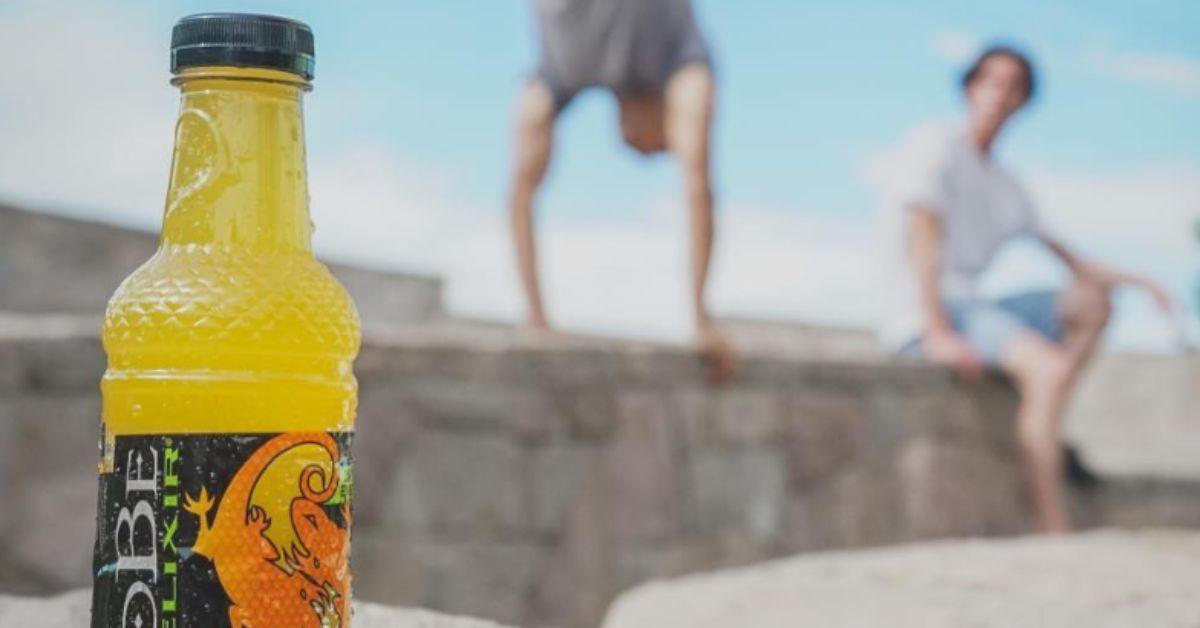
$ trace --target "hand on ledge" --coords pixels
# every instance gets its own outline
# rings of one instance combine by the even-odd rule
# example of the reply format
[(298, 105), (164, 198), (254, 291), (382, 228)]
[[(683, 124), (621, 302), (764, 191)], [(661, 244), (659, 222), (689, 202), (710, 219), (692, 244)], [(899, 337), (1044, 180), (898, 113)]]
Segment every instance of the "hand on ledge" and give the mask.
[(923, 341), (923, 349), (926, 357), (935, 362), (949, 366), (964, 380), (972, 383), (980, 381), (984, 372), (984, 364), (962, 337), (951, 331), (942, 332), (926, 332)]
[(545, 314), (538, 310), (534, 310), (528, 314), (523, 326), (525, 330), (533, 332), (543, 333), (552, 332), (551, 327)]
[(706, 367), (708, 383), (713, 386), (720, 386), (730, 381), (740, 368), (740, 360), (736, 351), (724, 333), (711, 324), (705, 324), (697, 328), (696, 347), (702, 361)]

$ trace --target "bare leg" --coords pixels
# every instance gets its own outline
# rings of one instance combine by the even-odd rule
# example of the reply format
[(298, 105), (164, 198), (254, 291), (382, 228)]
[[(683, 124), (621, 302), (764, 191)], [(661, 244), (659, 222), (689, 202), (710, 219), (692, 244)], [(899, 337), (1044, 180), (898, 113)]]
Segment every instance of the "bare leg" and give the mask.
[(714, 197), (711, 181), (710, 138), (715, 102), (715, 84), (710, 70), (700, 63), (682, 67), (669, 82), (666, 90), (664, 125), (666, 145), (680, 163), (690, 215), (692, 296), (699, 348), (710, 366), (710, 380), (717, 384), (730, 378), (737, 368), (737, 356), (725, 336), (716, 329), (707, 307), (706, 290), (714, 237)]
[(1002, 365), (1016, 380), (1021, 397), (1018, 419), (1018, 441), (1038, 529), (1046, 533), (1062, 533), (1070, 530), (1070, 522), (1063, 503), (1063, 456), (1061, 439), (1062, 425), (1066, 407), (1082, 369), (1093, 350), (1108, 320), (1111, 309), (1106, 291), (1090, 284), (1077, 283), (1063, 293), (1060, 305), (1067, 336), (1063, 344), (1055, 344), (1032, 332), (1020, 336), (1007, 347), (1002, 358)]
[(1061, 423), (1063, 406), (1071, 384), (1071, 361), (1065, 349), (1046, 340), (1033, 331), (1015, 338), (1006, 349), (1002, 358), (1003, 367), (1016, 381), (1020, 396), (1017, 423), (1018, 444), (1022, 460), (1022, 466), (1033, 507), (1037, 529), (1045, 533), (1061, 533), (1069, 531), (1070, 523), (1062, 501), (1063, 459), (1061, 443)]
[(1066, 332), (1065, 344), (1075, 364), (1076, 376), (1085, 367), (1093, 352), (1110, 319), (1112, 310), (1111, 297), (1108, 289), (1090, 282), (1077, 281), (1065, 290), (1060, 298), (1059, 306)]
[(527, 306), (527, 326), (542, 330), (549, 328), (543, 305), (538, 271), (536, 243), (534, 229), (534, 200), (548, 168), (552, 152), (555, 115), (552, 95), (544, 85), (536, 81), (530, 81), (523, 89), (518, 97), (516, 117), (516, 152), (510, 199), (511, 224), (520, 277), (525, 291)]

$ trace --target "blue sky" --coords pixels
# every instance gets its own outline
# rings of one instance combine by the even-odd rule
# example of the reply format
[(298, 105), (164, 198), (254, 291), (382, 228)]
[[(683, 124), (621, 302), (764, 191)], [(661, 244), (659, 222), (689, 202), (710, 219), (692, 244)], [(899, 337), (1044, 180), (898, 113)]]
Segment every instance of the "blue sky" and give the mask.
[[(1131, 89), (1130, 80), (1101, 71), (1088, 57), (1136, 51), (1178, 56), (1200, 63), (1200, 4), (1183, 2), (1105, 2), (1073, 3), (1033, 2), (975, 3), (859, 1), (821, 2), (700, 0), (696, 8), (717, 53), (722, 85), (718, 137), (719, 175), (723, 189), (749, 202), (806, 206), (834, 212), (870, 211), (871, 192), (855, 182), (861, 158), (923, 117), (953, 115), (960, 103), (954, 85), (961, 59), (928, 43), (943, 37), (1014, 41), (1031, 49), (1044, 73), (1044, 95), (1007, 140), (1006, 157), (1023, 168), (1067, 166), (1095, 171), (1117, 171), (1139, 163), (1200, 159), (1200, 103), (1196, 97), (1163, 89)], [(390, 141), (400, 149), (455, 170), (468, 191), (483, 198), (497, 198), (505, 183), (510, 96), (536, 58), (531, 19), (525, 1), (440, 0), (436, 2), (295, 3), (291, 2), (184, 2), (161, 18), (164, 35), (177, 13), (219, 9), (263, 11), (297, 16), (315, 26), (319, 50), (317, 91), (310, 100), (310, 115), (329, 116), (331, 124), (309, 126), (314, 151), (335, 150), (365, 137)], [(593, 92), (569, 110), (547, 211), (636, 213), (641, 197), (675, 192), (668, 162), (655, 160), (650, 170), (622, 149), (613, 133), (613, 105), (605, 93)]]
[[(1196, 248), (1182, 230), (1200, 211), (1200, 4), (1186, 1), (973, 3), (856, 1), (825, 2), (697, 0), (697, 13), (717, 55), (720, 85), (716, 164), (723, 227), (712, 298), (722, 312), (868, 324), (873, 321), (869, 230), (877, 205), (863, 174), (865, 164), (919, 121), (956, 115), (960, 103), (955, 81), (966, 59), (983, 41), (1015, 42), (1032, 52), (1043, 77), (1039, 98), (1002, 141), (1000, 156), (1027, 180), (1052, 223), (1085, 251), (1161, 276), (1181, 298), (1196, 279)], [(0, 82), (0, 131), (14, 140), (0, 150), (0, 199), (151, 228), (158, 223), (176, 94), (167, 84), (167, 48), (172, 22), (190, 12), (230, 10), (276, 13), (303, 19), (315, 28), (318, 54), (316, 88), (306, 104), (317, 240), (325, 254), (391, 267), (412, 268), (448, 276), (451, 305), (469, 314), (514, 319), (521, 311), (503, 229), (512, 97), (537, 56), (527, 2), (470, 0), (338, 2), (105, 2), (16, 2), (0, 6), (0, 34), (28, 63)], [(685, 240), (676, 173), (668, 160), (639, 158), (619, 144), (612, 98), (595, 91), (575, 101), (561, 125), (556, 158), (541, 208), (551, 314), (571, 328), (676, 338), (687, 335)], [(1162, 349), (1171, 343), (1144, 299), (1123, 296), (1115, 339), (1120, 347)], [(83, 116), (102, 114), (130, 145), (119, 164), (95, 165), (113, 136), (79, 139), (86, 130), (69, 105), (73, 80), (99, 99)], [(1043, 257), (1017, 247), (995, 281), (1000, 288), (1061, 279)], [(112, 58), (129, 60), (79, 76), (55, 44), (112, 48)], [(51, 165), (79, 161), (70, 175)], [(64, 134), (76, 138), (70, 155), (64, 150)], [(431, 238), (446, 244), (431, 252)]]

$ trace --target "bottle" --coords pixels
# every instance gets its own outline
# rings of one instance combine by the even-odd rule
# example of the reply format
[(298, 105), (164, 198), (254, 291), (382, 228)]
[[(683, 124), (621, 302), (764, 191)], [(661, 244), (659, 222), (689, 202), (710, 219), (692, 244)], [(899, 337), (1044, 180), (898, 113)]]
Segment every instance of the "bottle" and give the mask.
[(301, 102), (314, 74), (313, 34), (305, 24), (282, 18), (233, 13), (188, 16), (175, 25), (170, 66), (182, 97), (160, 246), (151, 258), (122, 283), (108, 305), (102, 336), (109, 363), (102, 382), (103, 413), (92, 627), (161, 626), (305, 627), (350, 625), (349, 549), (351, 474), (349, 448), (356, 409), (357, 387), (351, 367), (361, 339), (357, 313), (347, 293), (312, 253)]

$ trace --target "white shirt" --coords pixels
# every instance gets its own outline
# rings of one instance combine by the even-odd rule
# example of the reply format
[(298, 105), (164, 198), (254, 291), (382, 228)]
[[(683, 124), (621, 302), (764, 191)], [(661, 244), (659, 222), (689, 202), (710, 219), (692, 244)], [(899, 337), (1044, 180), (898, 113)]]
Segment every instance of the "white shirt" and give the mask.
[(979, 280), (1001, 246), (1020, 235), (1038, 235), (1041, 229), (1032, 200), (1017, 180), (995, 161), (980, 152), (968, 136), (964, 123), (929, 123), (916, 128), (882, 165), (880, 181), (885, 205), (883, 213), (884, 251), (888, 274), (880, 339), (888, 346), (897, 350), (922, 334), (924, 319), (917, 281), (907, 252), (910, 213), (915, 207), (933, 212), (940, 218), (939, 283), (943, 300), (951, 301), (977, 298)]

